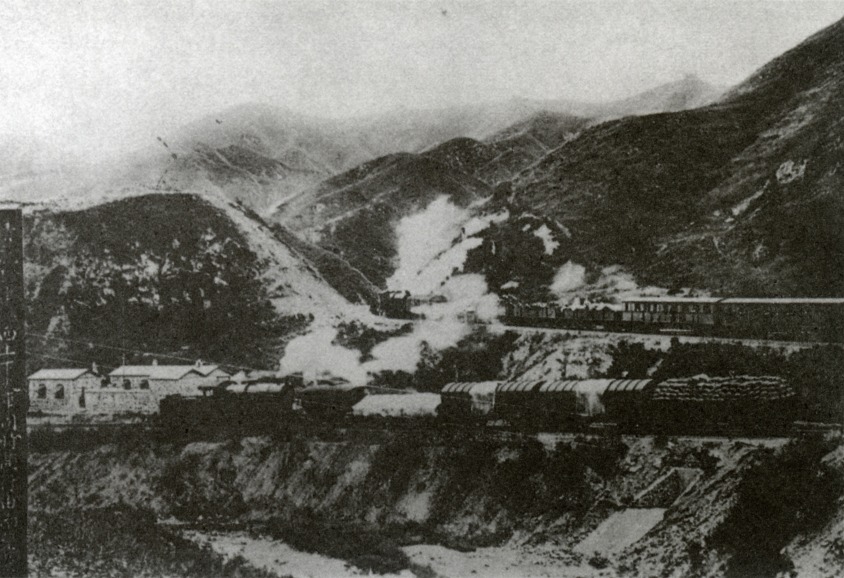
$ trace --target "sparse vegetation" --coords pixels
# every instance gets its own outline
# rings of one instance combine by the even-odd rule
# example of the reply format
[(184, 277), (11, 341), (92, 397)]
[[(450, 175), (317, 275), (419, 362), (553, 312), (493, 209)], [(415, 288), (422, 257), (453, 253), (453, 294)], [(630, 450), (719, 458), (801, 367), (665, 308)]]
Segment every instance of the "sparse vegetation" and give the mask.
[(844, 473), (821, 460), (835, 446), (821, 438), (811, 437), (790, 443), (779, 452), (769, 451), (762, 455), (738, 484), (736, 501), (726, 518), (712, 535), (710, 542), (712, 546), (729, 554), (727, 578), (743, 578), (748, 576), (771, 577), (793, 568), (791, 562), (780, 552), (792, 538), (809, 535), (821, 529), (835, 514), (837, 504), (844, 492)]
[(273, 539), (278, 539), (299, 550), (323, 555), (344, 560), (366, 572), (373, 572), (378, 574), (397, 573), (410, 567), (410, 561), (397, 542), (381, 532), (356, 524), (331, 523), (317, 518), (306, 518), (300, 517), (293, 521), (275, 519), (261, 525), (259, 532), (269, 534)]
[[(56, 327), (51, 340), (33, 339), (30, 345), (37, 366), (44, 363), (40, 353), (68, 358), (82, 364), (97, 362), (104, 367), (120, 365), (124, 351), (93, 346), (97, 344), (119, 345), (126, 350), (172, 352), (184, 359), (202, 358), (257, 367), (271, 366), (276, 360), (276, 340), (303, 327), (297, 318), (279, 319), (260, 276), (265, 266), (250, 249), (247, 240), (230, 219), (206, 201), (191, 195), (170, 194), (133, 197), (82, 211), (34, 216), (27, 224), (25, 254), (32, 271), (44, 277), (40, 285), (34, 277), (30, 277), (29, 330), (36, 334), (45, 333), (48, 327)], [(126, 361), (148, 363), (150, 358), (130, 356)]]
[(171, 576), (203, 578), (270, 578), (276, 575), (253, 567), (240, 558), (226, 560), (207, 546), (200, 546), (180, 536), (178, 530), (161, 525), (150, 511), (125, 505), (100, 508), (71, 509), (55, 512), (31, 511), (29, 528), (30, 576), (102, 577)]

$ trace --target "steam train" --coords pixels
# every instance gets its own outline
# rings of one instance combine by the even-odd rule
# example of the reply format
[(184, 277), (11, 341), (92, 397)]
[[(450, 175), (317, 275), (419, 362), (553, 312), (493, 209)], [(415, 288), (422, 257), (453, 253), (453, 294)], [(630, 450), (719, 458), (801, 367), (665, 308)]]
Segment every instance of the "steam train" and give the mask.
[[(844, 298), (729, 298), (707, 297), (642, 297), (625, 300), (620, 304), (598, 303), (564, 307), (555, 302), (525, 303), (512, 296), (504, 296), (502, 302), (505, 312), (503, 321), (510, 325), (623, 332), (680, 334), (734, 338), (786, 340), (820, 342), (844, 342)], [(386, 316), (412, 320), (420, 315), (413, 310), (420, 303), (428, 302), (431, 298), (414, 298), (406, 294), (381, 293), (379, 312)]]
[(169, 396), (161, 401), (159, 417), (163, 428), (174, 436), (202, 434), (227, 430), (255, 434), (302, 428), (308, 424), (337, 425), (372, 425), (409, 428), (442, 427), (486, 428), (494, 425), (528, 432), (549, 431), (586, 431), (603, 428), (626, 433), (747, 434), (778, 434), (787, 432), (792, 423), (803, 418), (796, 389), (782, 378), (769, 376), (743, 376), (721, 377), (698, 376), (660, 380), (597, 379), (581, 380), (527, 380), (449, 383), (438, 393), (420, 393), (346, 384), (304, 386), (300, 378), (274, 378), (243, 383), (225, 382), (206, 389), (200, 397)]

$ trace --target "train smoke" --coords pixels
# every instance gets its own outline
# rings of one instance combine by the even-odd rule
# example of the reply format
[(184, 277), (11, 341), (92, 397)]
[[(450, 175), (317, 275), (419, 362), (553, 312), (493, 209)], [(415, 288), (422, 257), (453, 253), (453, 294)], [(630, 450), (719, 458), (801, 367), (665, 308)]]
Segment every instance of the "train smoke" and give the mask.
[(280, 362), (279, 375), (286, 375), (297, 372), (301, 372), (306, 382), (312, 382), (323, 376), (334, 376), (343, 378), (354, 384), (366, 383), (367, 375), (360, 363), (360, 351), (349, 349), (335, 343), (337, 332), (333, 327), (319, 327), (304, 335), (293, 339), (286, 347), (284, 356)]
[(473, 330), (466, 320), (467, 313), (495, 328), (497, 319), (503, 312), (497, 295), (490, 293), (483, 275), (461, 273), (468, 252), (483, 241), (475, 236), (495, 221), (507, 219), (507, 212), (474, 218), (471, 208), (464, 209), (454, 205), (445, 197), (439, 197), (419, 213), (403, 218), (396, 228), (399, 263), (395, 273), (386, 283), (391, 290), (406, 290), (416, 296), (435, 294), (445, 299), (416, 306), (412, 312), (420, 317), (409, 334), (392, 338), (375, 346), (366, 362), (360, 362), (361, 353), (336, 344), (336, 329), (324, 327), (291, 341), (281, 362), (280, 373), (286, 374), (301, 370), (308, 377), (326, 373), (345, 378), (354, 383), (364, 383), (368, 377), (384, 371), (415, 372), (426, 348), (437, 351), (455, 346)]
[(494, 222), (499, 222), (508, 218), (509, 214), (505, 211), (491, 215), (473, 216), (473, 208), (480, 206), (482, 202), (465, 209), (452, 204), (446, 196), (440, 196), (419, 213), (403, 218), (396, 227), (398, 268), (386, 283), (389, 290), (406, 290), (415, 295), (423, 295), (442, 291), (442, 285), (456, 273), (462, 272), (468, 252), (482, 244), (483, 240), (477, 236)]
[(586, 270), (584, 266), (575, 263), (571, 261), (566, 261), (557, 271), (550, 287), (551, 292), (559, 297), (563, 297), (578, 289), (584, 285)]

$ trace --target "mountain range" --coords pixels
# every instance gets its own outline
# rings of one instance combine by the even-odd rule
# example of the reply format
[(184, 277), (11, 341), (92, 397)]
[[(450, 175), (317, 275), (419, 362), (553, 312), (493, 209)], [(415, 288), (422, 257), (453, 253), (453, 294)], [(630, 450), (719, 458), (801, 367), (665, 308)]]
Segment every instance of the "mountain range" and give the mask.
[[(586, 282), (597, 279), (606, 267), (621, 267), (642, 284), (728, 294), (782, 296), (823, 296), (844, 294), (841, 186), (844, 23), (837, 22), (765, 66), (740, 85), (705, 106), (621, 118), (598, 123), (556, 113), (541, 113), (483, 140), (456, 139), (417, 155), (383, 158), (360, 166), (282, 203), (274, 218), (343, 256), (380, 285), (395, 268), (395, 239), (391, 232), (398, 220), (443, 194), (462, 207), (481, 198), (493, 198), (479, 212), (508, 211), (517, 218), (493, 225), (479, 236), (486, 240), (469, 254), (466, 271), (497, 272), (492, 288), (518, 285), (527, 298), (548, 298), (554, 271), (571, 260), (587, 268)], [(527, 250), (517, 256), (534, 263), (533, 271), (504, 275), (513, 255), (501, 250), (503, 242)], [(543, 226), (561, 231), (551, 253), (531, 234)], [(650, 91), (651, 102), (683, 104), (694, 100), (667, 96), (670, 90)], [(540, 218), (535, 228), (523, 222), (526, 215)], [(627, 102), (648, 102), (644, 94)], [(679, 84), (695, 85), (693, 78)]]
[(311, 325), (373, 322), (367, 310), (400, 268), (401, 226), (434, 206), (458, 219), (426, 267), (447, 268), (443, 282), (457, 272), (481, 274), (490, 290), (532, 299), (563, 298), (568, 291), (587, 291), (590, 298), (607, 299), (621, 286), (629, 290), (645, 287), (739, 295), (814, 296), (844, 295), (844, 213), (840, 194), (844, 101), (844, 20), (816, 34), (726, 92), (690, 77), (622, 101), (597, 105), (557, 101), (518, 100), (435, 111), (401, 111), (355, 120), (317, 120), (265, 105), (245, 105), (198, 120), (174, 134), (162, 135), (151, 148), (99, 167), (55, 172), (39, 160), (37, 143), (10, 144), (0, 177), (7, 198), (58, 197), (27, 207), (27, 280), (34, 353), (85, 361), (101, 355), (94, 345), (119, 341), (132, 351), (166, 351), (271, 367), (284, 341)]

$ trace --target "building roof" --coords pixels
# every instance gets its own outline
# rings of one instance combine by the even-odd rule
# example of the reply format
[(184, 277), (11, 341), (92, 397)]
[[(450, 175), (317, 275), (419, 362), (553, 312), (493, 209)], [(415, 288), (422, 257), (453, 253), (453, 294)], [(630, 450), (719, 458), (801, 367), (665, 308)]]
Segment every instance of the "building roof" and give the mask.
[(208, 376), (220, 367), (216, 365), (126, 365), (113, 370), (109, 375), (113, 377), (144, 377), (155, 380), (178, 380), (192, 372), (204, 377)]
[(87, 374), (94, 376), (90, 369), (84, 368), (52, 368), (48, 369), (41, 369), (28, 377), (29, 380), (60, 380), (73, 381)]

